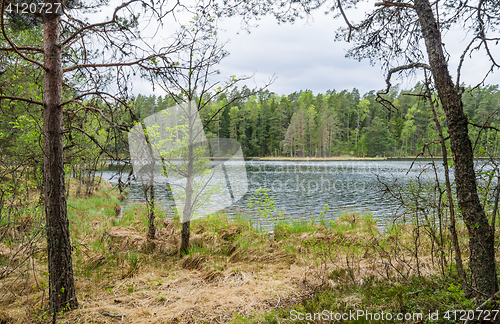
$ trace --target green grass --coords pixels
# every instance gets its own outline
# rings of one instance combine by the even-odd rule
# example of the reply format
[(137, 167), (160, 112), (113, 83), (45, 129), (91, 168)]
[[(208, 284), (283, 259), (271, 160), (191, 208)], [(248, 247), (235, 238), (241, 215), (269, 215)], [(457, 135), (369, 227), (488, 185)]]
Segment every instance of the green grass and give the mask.
[[(376, 221), (371, 214), (347, 210), (340, 213), (336, 219), (327, 221), (321, 216), (314, 220), (290, 219), (276, 221), (273, 235), (255, 228), (250, 219), (243, 214), (229, 217), (226, 213), (218, 213), (191, 221), (191, 236), (201, 238), (201, 242), (193, 244), (189, 252), (190, 257), (203, 257), (205, 271), (222, 271), (234, 267), (227, 251), (232, 247), (240, 260), (258, 260), (262, 256), (278, 251), (290, 256), (296, 261), (299, 257), (312, 261), (312, 265), (319, 269), (326, 262), (332, 262), (335, 266), (328, 269), (327, 278), (336, 283), (334, 287), (322, 289), (301, 303), (261, 314), (245, 317), (235, 314), (232, 323), (306, 323), (311, 321), (291, 320), (290, 312), (320, 313), (324, 310), (341, 313), (362, 310), (366, 312), (417, 313), (442, 312), (452, 309), (465, 309), (471, 305), (456, 285), (457, 279), (450, 275), (445, 277), (431, 276), (424, 277), (410, 276), (404, 279), (400, 277), (390, 282), (382, 277), (364, 277), (359, 265), (367, 252), (374, 250), (371, 240), (376, 239), (380, 247), (389, 249), (394, 243), (390, 240), (397, 239), (404, 245), (412, 236), (411, 225), (389, 225), (381, 236)], [(133, 204), (128, 206), (121, 219), (117, 220), (115, 207), (119, 202), (112, 192), (104, 190), (91, 197), (71, 197), (68, 203), (70, 207), (70, 220), (74, 228), (74, 234), (91, 236), (90, 246), (93, 252), (102, 254), (104, 261), (85, 266), (86, 275), (111, 279), (110, 275), (125, 264), (129, 266), (128, 273), (136, 273), (147, 263), (166, 268), (176, 265), (175, 256), (166, 259), (160, 255), (158, 259), (143, 251), (110, 251), (103, 235), (110, 226), (131, 227), (144, 235), (147, 229), (146, 206), (142, 204)], [(179, 219), (170, 221), (178, 232), (182, 226)], [(158, 219), (165, 216), (159, 207), (155, 212)], [(344, 321), (344, 323), (369, 323), (362, 319), (358, 321)], [(130, 285), (126, 290), (131, 295), (136, 289)], [(442, 318), (438, 320), (431, 323), (450, 323)], [(350, 266), (343, 264), (347, 257)]]
[[(116, 226), (124, 227), (141, 225), (146, 229), (148, 225), (148, 220), (146, 216), (147, 214), (147, 209), (145, 204), (140, 204), (134, 203), (128, 205), (123, 212), (123, 216), (116, 222)], [(157, 209), (155, 211), (155, 215), (161, 216), (161, 212)]]
[(70, 224), (70, 231), (73, 236), (86, 235), (94, 235), (96, 232), (101, 233), (107, 228), (116, 217), (115, 207), (120, 205), (120, 201), (112, 194), (111, 189), (105, 189), (92, 196), (70, 196), (67, 201), (68, 211), (68, 216)]
[(314, 232), (318, 230), (318, 224), (313, 221), (308, 221), (290, 218), (290, 219), (279, 222), (274, 229), (274, 231), (277, 237), (283, 236), (287, 236), (291, 234), (296, 234), (310, 232), (310, 233)]
[[(473, 309), (472, 301), (467, 299), (459, 287), (455, 268), (447, 267), (445, 275), (430, 275), (420, 276), (416, 274), (403, 276), (391, 269), (392, 275), (380, 276), (367, 275), (360, 269), (361, 260), (368, 260), (373, 252), (375, 264), (384, 258), (384, 250), (395, 254), (394, 246), (403, 247), (402, 254), (406, 248), (410, 250), (415, 242), (414, 225), (396, 223), (386, 227), (383, 232), (379, 232), (377, 225), (371, 214), (352, 211), (344, 211), (333, 221), (318, 220), (314, 221), (289, 220), (279, 223), (275, 229), (276, 239), (286, 253), (305, 256), (313, 260), (318, 270), (330, 261), (330, 266), (325, 268), (327, 279), (335, 283), (316, 290), (314, 294), (304, 299), (301, 303), (250, 316), (242, 316), (236, 313), (231, 323), (236, 324), (270, 323), (306, 323), (319, 322), (312, 319), (301, 320), (295, 316), (299, 313), (320, 314), (325, 310), (330, 314), (361, 311), (373, 313), (412, 314), (422, 314), (422, 322), (414, 321), (420, 323), (460, 323), (452, 317), (445, 318), (446, 311), (465, 309)], [(390, 320), (377, 320), (359, 316), (355, 321), (350, 319), (334, 322), (351, 323), (404, 323), (398, 319)], [(423, 233), (420, 239), (424, 241), (420, 247), (419, 254), (421, 258), (430, 257), (430, 248), (426, 242)], [(440, 317), (429, 319), (429, 313), (435, 314), (436, 310)], [(245, 242), (240, 238), (243, 247)]]
[[(293, 264), (306, 270), (308, 279), (313, 279), (317, 288), (314, 293), (293, 306), (285, 301), (286, 307), (246, 317), (235, 314), (233, 323), (305, 323), (309, 321), (291, 320), (290, 312), (317, 313), (325, 310), (342, 313), (348, 311), (422, 313), (470, 308), (470, 303), (456, 285), (458, 281), (449, 262), (445, 276), (428, 275), (421, 277), (407, 271), (402, 275), (390, 267), (388, 274), (384, 273), (388, 260), (386, 250), (394, 260), (402, 255), (410, 260), (415, 242), (415, 225), (397, 223), (379, 231), (376, 222), (371, 214), (348, 210), (342, 211), (335, 220), (325, 220), (323, 212), (314, 220), (275, 218), (273, 234), (257, 229), (248, 216), (243, 213), (233, 216), (221, 212), (191, 221), (192, 246), (187, 256), (179, 258), (175, 252), (179, 242), (182, 225), (178, 218), (163, 220), (166, 216), (159, 203), (155, 212), (159, 233), (155, 239), (153, 249), (145, 248), (148, 221), (146, 204), (128, 204), (121, 218), (117, 217), (119, 202), (117, 192), (108, 185), (89, 196), (69, 196), (68, 203), (71, 237), (75, 247), (73, 256), (75, 276), (87, 295), (134, 294), (142, 288), (128, 282), (117, 288), (115, 282), (142, 275), (151, 289), (161, 285), (160, 281), (175, 271), (198, 270), (202, 276), (210, 272), (215, 278), (223, 272), (257, 272), (266, 266), (282, 269)], [(433, 264), (436, 252), (431, 256), (430, 238), (422, 233), (418, 255), (429, 264)], [(26, 210), (17, 212), (26, 219), (35, 211)], [(149, 273), (162, 273), (161, 278), (149, 279)], [(430, 272), (439, 273), (437, 266), (429, 266)], [(466, 235), (461, 235), (462, 246), (466, 246)], [(271, 277), (284, 276), (277, 269)], [(441, 316), (439, 320), (431, 323), (448, 323)], [(186, 265), (190, 259), (196, 265), (191, 268)], [(376, 271), (364, 271), (371, 266), (376, 267)], [(345, 323), (366, 323), (361, 321), (345, 321)], [(166, 298), (159, 295), (158, 300), (162, 301)], [(0, 259), (0, 264), (5, 263), (6, 259)], [(464, 259), (469, 254), (464, 250)], [(416, 265), (410, 262), (410, 268)], [(87, 280), (93, 284), (87, 286)]]
[(239, 248), (243, 251), (247, 252), (253, 249), (257, 248), (262, 245), (263, 240), (257, 234), (250, 232), (246, 232), (248, 233), (243, 233), (239, 235), (237, 240), (236, 241), (238, 244)]
[[(450, 277), (444, 278), (435, 276), (421, 277), (412, 277), (408, 282), (400, 283), (393, 283), (373, 278), (365, 278), (362, 285), (354, 285), (349, 282), (348, 274), (337, 274), (345, 279), (339, 278), (340, 282), (335, 288), (319, 291), (299, 304), (245, 317), (235, 313), (234, 319), (230, 323), (234, 324), (281, 323), (310, 323), (315, 321), (305, 319), (308, 313), (314, 318), (314, 314), (323, 314), (323, 319), (330, 318), (331, 314), (356, 313), (360, 311), (373, 314), (389, 313), (394, 314), (411, 314), (417, 320), (417, 314), (422, 314), (422, 323), (460, 323), (449, 318), (444, 318), (445, 312), (450, 310), (465, 309), (470, 309), (471, 305), (469, 300), (465, 299), (462, 291), (455, 286), (456, 278)], [(336, 322), (349, 323), (400, 323), (405, 322), (396, 319), (390, 320), (376, 320), (363, 315), (358, 317)], [(429, 314), (438, 311), (438, 320), (429, 320)], [(299, 313), (303, 316), (305, 320), (300, 320)]]
[(330, 221), (328, 225), (331, 228), (338, 234), (340, 234), (352, 231), (356, 231), (359, 233), (373, 235), (378, 232), (377, 223), (372, 214), (370, 213), (364, 213), (356, 211), (342, 211), (334, 221)]

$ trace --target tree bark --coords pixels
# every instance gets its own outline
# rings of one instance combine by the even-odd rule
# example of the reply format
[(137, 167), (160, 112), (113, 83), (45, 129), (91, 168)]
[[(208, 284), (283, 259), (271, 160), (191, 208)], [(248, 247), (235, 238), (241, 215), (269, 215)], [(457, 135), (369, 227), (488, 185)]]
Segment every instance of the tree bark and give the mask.
[[(450, 222), (449, 229), (452, 236), (453, 247), (455, 252), (455, 257), (456, 265), (462, 288), (466, 296), (470, 296), (470, 291), (467, 285), (467, 280), (462, 260), (462, 256), (456, 230), (456, 226), (455, 211), (450, 180), (449, 173), (447, 150), (445, 140), (433, 100), (429, 97), (429, 100), (433, 114), (434, 119), (440, 140), (443, 163), (445, 174), (445, 182), (450, 214)], [(429, 96), (431, 96), (431, 95), (428, 85), (427, 89)]]
[(179, 252), (180, 256), (182, 256), (188, 253), (189, 248), (190, 244), (190, 221), (186, 221), (182, 223), (181, 238), (181, 246), (180, 244)]
[(148, 220), (148, 231), (147, 238), (148, 240), (152, 240), (154, 239), (156, 234), (155, 217), (155, 201), (154, 184), (151, 180), (151, 183), (147, 185), (145, 192), (145, 197), (147, 198)]
[(429, 63), (439, 97), (447, 118), (452, 153), (455, 166), (455, 174), (458, 202), (464, 220), (469, 232), (470, 260), (470, 266), (472, 277), (472, 286), (478, 294), (489, 297), (497, 291), (497, 285), (494, 253), (494, 238), (492, 230), (478, 196), (475, 171), (474, 170), (472, 145), (468, 133), (468, 123), (467, 118), (463, 111), (463, 105), (461, 97), (454, 85), (449, 72), (442, 47), (441, 35), (430, 4), (428, 0), (414, 0), (414, 7), (418, 15), (426, 45)]
[[(62, 53), (60, 39), (60, 12), (48, 14), (44, 14), (44, 32), (43, 39), (44, 61), (44, 155), (44, 187), (48, 259), (49, 279), (49, 290), (50, 306), (55, 315), (60, 310), (77, 308), (78, 304), (75, 292), (72, 264), (71, 249), (65, 190), (63, 155), (63, 134), (62, 85), (63, 78), (62, 59)], [(56, 1), (50, 0), (44, 3), (51, 3), (53, 8), (57, 8)]]
[(187, 179), (185, 193), (186, 191), (186, 197), (183, 212), (183, 217), (182, 222), (183, 224), (181, 232), (181, 243), (179, 251), (180, 256), (187, 254), (190, 244), (190, 222), (192, 217), (193, 207), (194, 175), (194, 142), (195, 136), (193, 128), (194, 111), (193, 113), (194, 108), (191, 101), (187, 103), (188, 113), (188, 143), (187, 166)]

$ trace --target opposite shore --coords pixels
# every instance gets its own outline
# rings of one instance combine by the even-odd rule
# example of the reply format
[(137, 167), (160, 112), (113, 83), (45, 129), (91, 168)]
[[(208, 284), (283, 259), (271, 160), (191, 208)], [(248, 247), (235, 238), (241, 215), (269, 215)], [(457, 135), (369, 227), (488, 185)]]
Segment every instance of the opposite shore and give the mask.
[[(412, 156), (406, 157), (365, 157), (345, 156), (323, 157), (292, 157), (276, 156), (274, 157), (253, 157), (245, 158), (245, 160), (260, 161), (385, 161), (408, 160), (412, 160), (416, 159), (421, 160), (430, 160), (430, 157), (416, 157)], [(489, 157), (475, 157), (475, 159), (485, 160), (490, 159)], [(433, 157), (436, 159), (440, 159), (440, 157)], [(500, 157), (496, 157), (493, 159), (500, 159)], [(449, 158), (452, 159), (451, 155)]]

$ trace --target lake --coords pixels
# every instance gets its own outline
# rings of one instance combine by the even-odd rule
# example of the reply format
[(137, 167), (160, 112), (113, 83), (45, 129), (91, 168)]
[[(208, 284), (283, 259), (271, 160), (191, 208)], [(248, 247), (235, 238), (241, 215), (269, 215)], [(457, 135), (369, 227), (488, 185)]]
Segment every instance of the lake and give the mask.
[[(222, 206), (230, 214), (250, 212), (256, 223), (268, 223), (259, 217), (255, 207), (248, 207), (249, 200), (258, 188), (269, 189), (268, 194), (275, 203), (276, 210), (281, 210), (286, 217), (309, 219), (317, 218), (327, 203), (330, 210), (324, 214), (326, 219), (334, 219), (341, 210), (353, 210), (370, 212), (380, 223), (384, 223), (394, 215), (401, 212), (398, 208), (398, 203), (389, 197), (382, 197), (380, 180), (390, 183), (396, 178), (398, 183), (407, 183), (421, 175), (421, 179), (428, 181), (434, 177), (434, 172), (429, 169), (429, 161), (419, 160), (414, 163), (413, 168), (409, 171), (412, 161), (407, 160), (401, 161), (242, 161), (243, 166), (226, 163), (226, 168), (234, 171), (230, 182), (232, 187), (239, 186), (249, 189), (241, 193), (241, 198), (233, 202), (216, 194), (211, 197), (211, 201), (222, 200), (213, 211)], [(124, 207), (133, 202), (143, 201), (143, 187), (140, 183), (132, 181), (128, 189), (127, 199), (123, 203)], [(155, 194), (158, 200), (162, 200), (166, 205), (170, 201), (165, 185), (160, 184), (155, 187)], [(112, 183), (117, 184), (116, 171), (112, 168), (104, 173), (104, 178)], [(440, 178), (443, 179), (442, 162), (438, 162)]]

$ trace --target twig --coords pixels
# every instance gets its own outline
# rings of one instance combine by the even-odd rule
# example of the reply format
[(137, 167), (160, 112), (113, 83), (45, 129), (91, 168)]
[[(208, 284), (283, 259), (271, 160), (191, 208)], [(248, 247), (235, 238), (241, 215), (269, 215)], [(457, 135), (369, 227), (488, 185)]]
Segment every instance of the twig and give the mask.
[(404, 295), (410, 295), (417, 294), (423, 291), (424, 291), (423, 287), (422, 289), (419, 289), (419, 290), (407, 293)]
[[(393, 105), (390, 101), (382, 97), (381, 95), (387, 95), (392, 85), (391, 82), (391, 78), (393, 74), (405, 70), (417, 68), (421, 68), (430, 70), (430, 66), (428, 64), (415, 62), (416, 63), (412, 63), (394, 68), (390, 69), (387, 76), (385, 81), (387, 86), (385, 90), (376, 92), (377, 98), (376, 96), (376, 101), (383, 105), (385, 107), (390, 109), (394, 108), (397, 112), (399, 109)], [(388, 103), (390, 107), (386, 106), (384, 103)]]
[(125, 323), (124, 322), (124, 319), (125, 315), (123, 314), (114, 314), (107, 312), (103, 311), (101, 314), (105, 316), (114, 317), (121, 317), (121, 324)]
[[(498, 291), (488, 299), (476, 308), (475, 311), (481, 310), (481, 309), (487, 305), (487, 303), (491, 301), (495, 298), (499, 296), (500, 296), (500, 291)], [(469, 319), (467, 319), (464, 324), (468, 324), (469, 323)]]
[(412, 8), (414, 8), (414, 6), (410, 4), (400, 2), (396, 2), (384, 1), (383, 2), (379, 2), (375, 3), (375, 6), (393, 7), (395, 7)]

